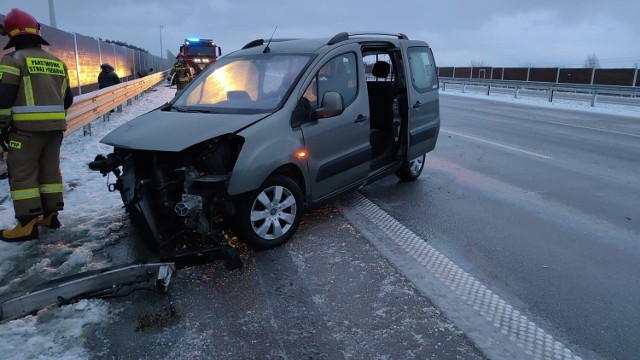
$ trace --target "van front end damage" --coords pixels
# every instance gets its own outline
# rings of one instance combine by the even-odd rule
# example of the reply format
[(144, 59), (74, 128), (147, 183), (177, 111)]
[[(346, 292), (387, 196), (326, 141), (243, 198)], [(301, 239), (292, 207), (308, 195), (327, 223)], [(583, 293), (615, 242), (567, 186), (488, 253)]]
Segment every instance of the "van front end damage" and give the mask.
[(114, 174), (117, 180), (107, 186), (109, 190), (119, 192), (133, 222), (147, 226), (161, 250), (166, 250), (171, 242), (188, 238), (205, 241), (204, 246), (174, 248), (168, 256), (139, 263), (115, 266), (85, 272), (49, 281), (20, 296), (0, 303), (0, 322), (9, 321), (35, 312), (52, 304), (63, 305), (85, 298), (111, 298), (127, 295), (136, 290), (143, 289), (166, 294), (172, 276), (176, 270), (222, 260), (229, 271), (243, 266), (239, 254), (228, 242), (228, 237), (215, 225), (230, 211), (228, 197), (226, 193), (226, 183), (242, 143), (239, 137), (230, 136), (223, 139), (215, 139), (179, 152), (157, 152), (115, 148), (113, 153), (106, 156), (98, 155), (88, 167), (105, 175)]
[(118, 191), (132, 221), (147, 228), (157, 244), (161, 247), (177, 239), (192, 236), (216, 240), (214, 234), (218, 234), (221, 222), (233, 214), (233, 204), (227, 192), (227, 186), (230, 175), (242, 145), (242, 138), (233, 134), (213, 139), (178, 152), (136, 150), (115, 147), (113, 153), (107, 156), (99, 155), (89, 165), (90, 169), (101, 172), (105, 176), (112, 172), (116, 178), (115, 183), (109, 184), (109, 191)]

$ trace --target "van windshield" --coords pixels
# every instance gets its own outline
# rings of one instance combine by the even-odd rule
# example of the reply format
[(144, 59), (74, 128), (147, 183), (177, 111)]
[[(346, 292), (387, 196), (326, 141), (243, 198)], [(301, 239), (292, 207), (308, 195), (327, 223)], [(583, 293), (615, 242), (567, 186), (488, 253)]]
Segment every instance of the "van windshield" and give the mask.
[(219, 112), (237, 112), (248, 113), (268, 112), (276, 109), (282, 103), (302, 71), (310, 60), (310, 56), (302, 55), (257, 55), (252, 56), (233, 58), (223, 58), (219, 60), (203, 73), (198, 76), (194, 81), (176, 100), (173, 105), (182, 108), (194, 108)]

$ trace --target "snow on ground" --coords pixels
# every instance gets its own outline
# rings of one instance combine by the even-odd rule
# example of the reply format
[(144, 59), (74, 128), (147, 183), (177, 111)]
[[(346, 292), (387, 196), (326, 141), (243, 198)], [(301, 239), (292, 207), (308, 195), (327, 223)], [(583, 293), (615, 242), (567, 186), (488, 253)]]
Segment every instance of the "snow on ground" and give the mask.
[[(60, 277), (107, 266), (111, 262), (104, 250), (109, 246), (122, 240), (127, 219), (118, 192), (110, 193), (107, 189), (107, 178), (96, 172), (88, 170), (88, 164), (98, 154), (106, 154), (112, 151), (112, 147), (99, 143), (100, 139), (114, 128), (165, 103), (173, 97), (176, 89), (159, 85), (133, 102), (133, 106), (124, 106), (122, 113), (110, 113), (110, 121), (96, 120), (91, 124), (92, 136), (84, 136), (82, 129), (64, 138), (61, 150), (61, 165), (64, 183), (65, 199), (65, 209), (59, 215), (63, 225), (60, 230), (41, 230), (39, 240), (20, 243), (0, 243), (0, 301), (6, 301), (33, 289), (36, 285)], [(38, 314), (11, 321), (0, 325), (0, 352), (2, 359), (83, 359), (88, 357), (82, 345), (84, 325), (103, 322), (111, 314), (108, 303), (101, 300), (83, 300), (71, 305), (41, 310)], [(13, 205), (9, 197), (8, 180), (0, 181), (0, 229), (13, 227), (15, 223)]]
[[(92, 125), (92, 136), (85, 136), (79, 131), (65, 138), (61, 150), (61, 164), (65, 189), (65, 210), (59, 215), (64, 227), (56, 231), (42, 230), (39, 240), (16, 244), (0, 242), (0, 301), (6, 301), (22, 294), (45, 281), (80, 272), (105, 267), (111, 263), (105, 249), (127, 238), (127, 219), (118, 193), (108, 193), (107, 188), (107, 179), (98, 173), (89, 170), (87, 164), (98, 154), (108, 154), (113, 148), (99, 143), (100, 139), (114, 128), (144, 113), (161, 105), (173, 97), (175, 89), (159, 85), (129, 106), (125, 106), (122, 113), (111, 113), (110, 121), (96, 120)], [(0, 352), (2, 359), (84, 359), (89, 357), (83, 346), (85, 325), (104, 322), (118, 313), (104, 300), (82, 300), (71, 305), (44, 309), (34, 315), (0, 324)], [(543, 99), (522, 98), (516, 99), (507, 95), (492, 95), (488, 99), (550, 107), (639, 117), (640, 110), (604, 105), (592, 109), (586, 102), (569, 102), (558, 100), (551, 104)], [(9, 197), (8, 181), (0, 181), (0, 228), (12, 227), (15, 223), (12, 203)], [(484, 94), (464, 93), (453, 90), (446, 90), (447, 95), (487, 98)]]

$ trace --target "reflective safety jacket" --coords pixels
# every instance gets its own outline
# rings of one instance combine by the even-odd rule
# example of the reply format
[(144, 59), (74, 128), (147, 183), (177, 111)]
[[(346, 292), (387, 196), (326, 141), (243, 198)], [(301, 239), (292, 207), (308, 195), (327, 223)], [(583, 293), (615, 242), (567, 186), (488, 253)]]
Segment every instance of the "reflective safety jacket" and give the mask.
[[(38, 47), (28, 47), (6, 54), (0, 62), (0, 91), (3, 98), (0, 102), (0, 129), (9, 127), (25, 131), (43, 131), (66, 130), (66, 110), (71, 104), (73, 99), (70, 91), (67, 67), (59, 58)], [(11, 100), (10, 93), (14, 93)]]
[(173, 66), (170, 72), (170, 76), (175, 74), (176, 82), (184, 84), (188, 83), (192, 80), (193, 76), (192, 70), (186, 62), (181, 62), (177, 61)]

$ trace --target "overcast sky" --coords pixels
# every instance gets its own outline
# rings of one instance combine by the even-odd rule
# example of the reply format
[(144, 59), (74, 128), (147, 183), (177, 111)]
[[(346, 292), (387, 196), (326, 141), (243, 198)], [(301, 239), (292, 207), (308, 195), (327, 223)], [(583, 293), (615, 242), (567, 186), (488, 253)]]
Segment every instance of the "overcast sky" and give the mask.
[[(468, 66), (473, 62), (493, 66), (583, 66), (588, 55), (595, 54), (602, 67), (634, 67), (640, 64), (640, 0), (482, 0), (368, 0), (327, 0), (319, 1), (297, 0), (199, 0), (193, 1), (159, 0), (53, 0), (57, 27), (64, 30), (98, 38), (123, 41), (143, 48), (158, 56), (161, 48), (176, 53), (181, 42), (188, 37), (212, 38), (222, 47), (223, 53), (234, 51), (255, 38), (269, 38), (277, 25), (276, 37), (329, 37), (341, 31), (370, 31), (403, 32), (413, 39), (425, 40), (433, 47), (438, 66)], [(49, 0), (0, 0), (0, 13), (5, 14), (14, 6), (30, 13), (43, 24), (50, 25)]]

